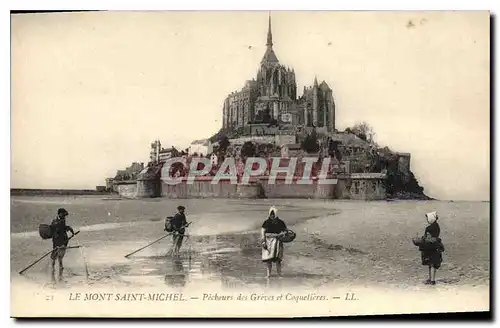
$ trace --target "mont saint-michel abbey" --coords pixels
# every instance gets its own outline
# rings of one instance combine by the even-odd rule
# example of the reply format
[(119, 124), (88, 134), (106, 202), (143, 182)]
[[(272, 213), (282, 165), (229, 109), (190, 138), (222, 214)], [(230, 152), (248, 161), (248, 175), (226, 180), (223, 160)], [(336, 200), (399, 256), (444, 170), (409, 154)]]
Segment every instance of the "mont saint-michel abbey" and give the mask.
[[(410, 154), (391, 151), (388, 147), (379, 148), (360, 127), (347, 128), (343, 131), (337, 131), (335, 121), (336, 108), (331, 89), (325, 81), (319, 83), (315, 77), (311, 87), (304, 87), (301, 97), (297, 95), (297, 83), (294, 69), (281, 64), (273, 48), (271, 21), (269, 16), (266, 49), (254, 79), (247, 81), (242, 90), (229, 94), (223, 105), (223, 127), (209, 138), (192, 141), (189, 147), (179, 151), (173, 146), (164, 149), (159, 139), (151, 144), (150, 159), (146, 167), (143, 163), (134, 163), (124, 170), (119, 170), (114, 178), (107, 179), (105, 189), (115, 190), (125, 198), (134, 197), (204, 198), (208, 197), (221, 198), (292, 198), (301, 197), (327, 199), (385, 199), (388, 194), (394, 195), (406, 190), (426, 199), (410, 168)], [(325, 174), (339, 178), (336, 184), (286, 184), (283, 176), (279, 178), (280, 183), (268, 183), (275, 157), (280, 159), (281, 168), (294, 158), (298, 160), (294, 167), (294, 177), (304, 177), (307, 158), (315, 160), (311, 174), (319, 178), (324, 163), (328, 163)], [(251, 182), (245, 183), (213, 183), (212, 179), (227, 159), (234, 159), (240, 180), (245, 168), (245, 161), (250, 157), (259, 157), (265, 160), (267, 168)], [(181, 188), (161, 181), (165, 173), (172, 177), (187, 179), (192, 161), (201, 158), (209, 159), (211, 168), (204, 178), (194, 181), (194, 185), (183, 183)], [(167, 166), (168, 171), (163, 170), (163, 166), (169, 159), (179, 157), (186, 159), (186, 165)], [(391, 175), (391, 184), (385, 183), (389, 171)]]
[(240, 135), (247, 135), (254, 134), (255, 127), (264, 123), (274, 123), (284, 130), (299, 132), (306, 127), (315, 127), (318, 132), (331, 133), (335, 132), (335, 104), (331, 89), (325, 81), (318, 84), (316, 77), (311, 87), (304, 87), (302, 95), (298, 98), (295, 71), (281, 64), (273, 48), (273, 41), (271, 25), (271, 16), (269, 22), (267, 37), (266, 50), (260, 64), (256, 78), (247, 81), (242, 90), (230, 94), (225, 100), (223, 106), (223, 128), (241, 131)]

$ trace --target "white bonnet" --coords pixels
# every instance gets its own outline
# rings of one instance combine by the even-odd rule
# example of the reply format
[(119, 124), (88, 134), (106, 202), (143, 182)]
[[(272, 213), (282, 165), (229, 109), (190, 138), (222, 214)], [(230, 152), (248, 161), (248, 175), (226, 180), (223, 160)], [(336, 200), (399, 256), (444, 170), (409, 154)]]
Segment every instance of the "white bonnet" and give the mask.
[(269, 210), (269, 217), (271, 214), (271, 212), (274, 212), (274, 215), (277, 216), (277, 208), (275, 206), (271, 206)]
[(430, 212), (425, 214), (427, 219), (427, 222), (430, 224), (434, 223), (438, 218), (437, 212), (435, 210), (434, 212)]

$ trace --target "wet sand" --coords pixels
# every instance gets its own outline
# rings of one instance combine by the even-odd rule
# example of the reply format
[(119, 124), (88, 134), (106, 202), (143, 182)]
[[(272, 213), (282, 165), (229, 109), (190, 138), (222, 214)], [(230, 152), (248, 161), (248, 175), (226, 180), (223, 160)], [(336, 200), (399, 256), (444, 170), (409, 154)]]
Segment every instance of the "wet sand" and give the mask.
[[(179, 291), (191, 296), (215, 293), (296, 293), (301, 295), (327, 293), (329, 297), (340, 297), (341, 307), (329, 302), (306, 306), (300, 302), (272, 302), (274, 312), (283, 314), (295, 306), (305, 314), (311, 310), (326, 315), (345, 315), (355, 313), (383, 313), (489, 310), (489, 203), (419, 201), (375, 202), (296, 200), (106, 200), (96, 197), (43, 198), (39, 197), (13, 197), (11, 203), (11, 283), (13, 312), (22, 310), (14, 306), (34, 293), (56, 295), (63, 301), (73, 291), (110, 289), (131, 291), (142, 290)], [(81, 232), (70, 244), (85, 247), (69, 250), (65, 258), (65, 282), (52, 286), (49, 277), (50, 264), (47, 258), (21, 275), (17, 273), (52, 247), (49, 241), (42, 241), (36, 230), (39, 223), (48, 223), (59, 206), (66, 207), (71, 214), (67, 222)], [(270, 205), (277, 205), (280, 217), (298, 234), (294, 242), (285, 245), (283, 277), (265, 278), (265, 268), (260, 259), (259, 230)], [(423, 285), (428, 270), (420, 264), (420, 254), (410, 239), (425, 228), (424, 213), (432, 210), (440, 211), (442, 238), (446, 248), (442, 269), (438, 270), (436, 286)], [(166, 256), (171, 244), (169, 237), (128, 258), (123, 256), (163, 236), (163, 218), (174, 213), (179, 202), (187, 206), (188, 221), (193, 221), (179, 259)], [(224, 311), (237, 315), (239, 306), (246, 313), (262, 314), (264, 301), (234, 303), (228, 308), (214, 305), (213, 312)], [(120, 311), (130, 314), (154, 316), (155, 305), (137, 312), (120, 302)], [(189, 314), (185, 308), (173, 306), (157, 315)], [(88, 305), (79, 308), (74, 303), (70, 314), (90, 315)], [(361, 302), (345, 302), (345, 295), (354, 291)], [(119, 308), (104, 307), (101, 314), (108, 316)]]

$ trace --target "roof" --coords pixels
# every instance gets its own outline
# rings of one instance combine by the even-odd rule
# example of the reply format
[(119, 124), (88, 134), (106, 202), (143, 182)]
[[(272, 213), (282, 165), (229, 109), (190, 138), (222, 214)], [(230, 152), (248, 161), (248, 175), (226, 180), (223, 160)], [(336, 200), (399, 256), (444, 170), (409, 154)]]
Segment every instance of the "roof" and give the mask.
[(191, 142), (191, 145), (196, 145), (200, 144), (204, 145), (208, 145), (209, 142), (208, 139), (198, 139), (200, 140), (195, 140)]
[(330, 91), (331, 89), (325, 81), (324, 81), (320, 84), (319, 88), (323, 91)]
[(263, 62), (274, 63), (279, 63), (279, 61), (272, 47), (268, 47), (261, 61), (263, 64)]
[(305, 89), (302, 96), (307, 99), (311, 97), (312, 97), (313, 93), (313, 89), (311, 88), (307, 88), (309, 89)]
[(281, 147), (284, 148), (282, 147), (287, 147), (289, 149), (301, 149), (301, 145), (299, 144), (285, 144)]
[(176, 149), (172, 147), (173, 148), (165, 148), (159, 151), (160, 154), (172, 152), (177, 150)]

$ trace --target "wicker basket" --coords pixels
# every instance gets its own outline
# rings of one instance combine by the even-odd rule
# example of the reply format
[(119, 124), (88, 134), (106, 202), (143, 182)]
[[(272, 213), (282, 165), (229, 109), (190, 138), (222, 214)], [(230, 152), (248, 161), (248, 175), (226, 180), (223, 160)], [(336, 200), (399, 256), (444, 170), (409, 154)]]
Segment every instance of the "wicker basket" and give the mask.
[(49, 225), (45, 224), (40, 224), (39, 227), (39, 234), (42, 239), (48, 239), (52, 238), (52, 232)]
[(423, 237), (414, 237), (413, 236), (412, 241), (415, 246), (421, 246), (424, 242), (424, 241)]
[(285, 243), (288, 243), (293, 241), (296, 237), (296, 233), (291, 230), (287, 230), (285, 234), (283, 236), (279, 237), (279, 240)]
[(164, 231), (169, 232), (173, 232), (173, 230), (172, 219), (175, 217), (171, 216), (169, 216), (165, 218), (164, 224), (165, 226)]

